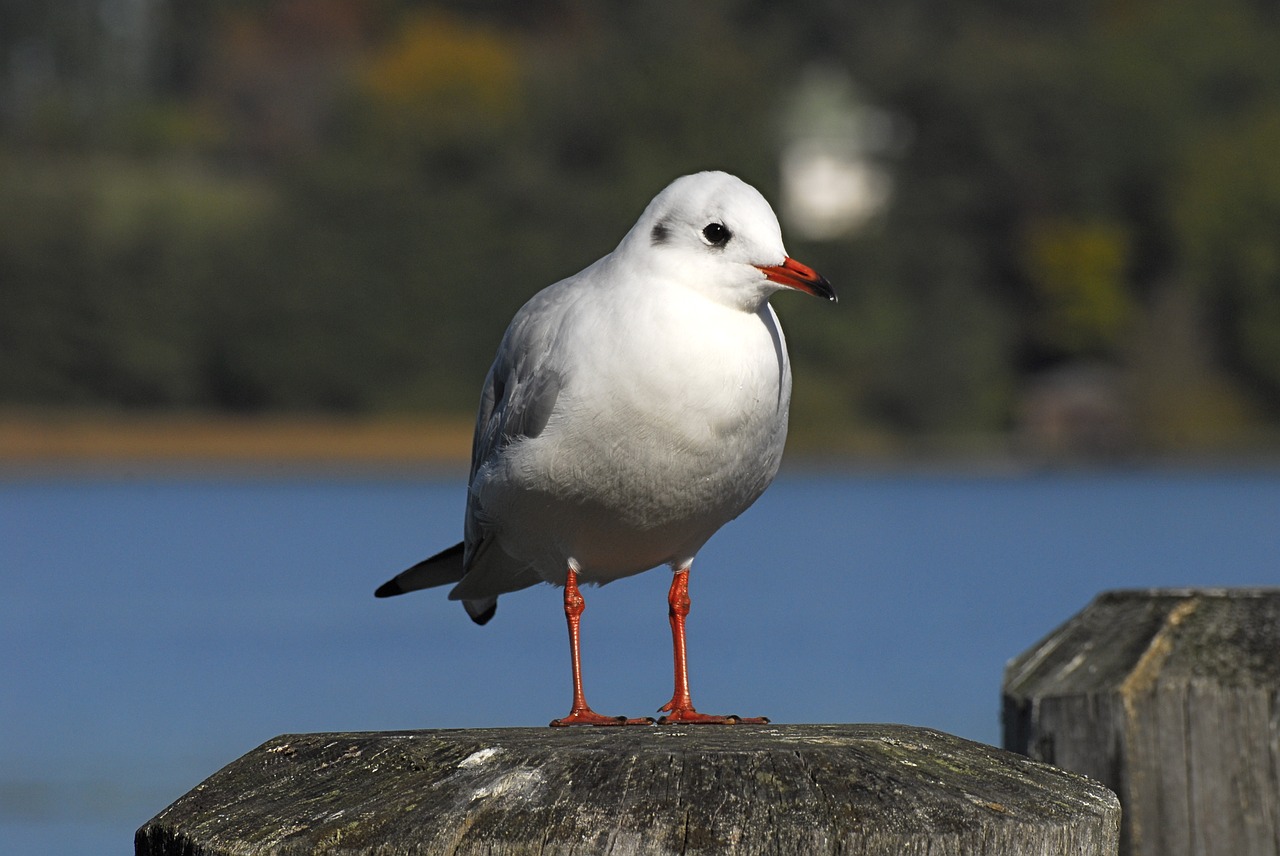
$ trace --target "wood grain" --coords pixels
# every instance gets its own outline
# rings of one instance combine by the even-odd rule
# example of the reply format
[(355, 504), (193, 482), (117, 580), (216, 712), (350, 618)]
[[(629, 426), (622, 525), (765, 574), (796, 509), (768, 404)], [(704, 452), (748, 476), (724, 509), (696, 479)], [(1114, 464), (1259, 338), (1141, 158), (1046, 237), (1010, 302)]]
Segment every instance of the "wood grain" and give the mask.
[(887, 725), (738, 726), (577, 729), (509, 729), (286, 735), (270, 741), (222, 770), (145, 824), (135, 836), (138, 856), (296, 854), (696, 854), (893, 854), (897, 856), (959, 856), (963, 854), (1114, 854), (1118, 843), (1119, 809), (1114, 794), (1089, 779), (1000, 750), (925, 729)]
[(1004, 747), (1097, 779), (1118, 792), (1125, 810), (1121, 852), (1135, 856), (1221, 855), (1226, 856), (1280, 856), (1280, 589), (1164, 589), (1102, 593), (1080, 613), (1007, 666), (1004, 688)]

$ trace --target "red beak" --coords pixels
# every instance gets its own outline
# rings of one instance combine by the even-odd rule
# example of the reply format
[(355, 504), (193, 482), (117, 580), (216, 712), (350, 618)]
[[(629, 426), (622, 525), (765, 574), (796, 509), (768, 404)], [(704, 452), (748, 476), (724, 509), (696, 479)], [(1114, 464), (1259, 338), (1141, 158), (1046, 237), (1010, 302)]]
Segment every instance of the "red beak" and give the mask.
[(765, 275), (768, 280), (781, 284), (785, 287), (801, 291), (834, 302), (838, 300), (836, 293), (828, 281), (810, 267), (787, 256), (781, 265), (773, 266), (757, 266)]

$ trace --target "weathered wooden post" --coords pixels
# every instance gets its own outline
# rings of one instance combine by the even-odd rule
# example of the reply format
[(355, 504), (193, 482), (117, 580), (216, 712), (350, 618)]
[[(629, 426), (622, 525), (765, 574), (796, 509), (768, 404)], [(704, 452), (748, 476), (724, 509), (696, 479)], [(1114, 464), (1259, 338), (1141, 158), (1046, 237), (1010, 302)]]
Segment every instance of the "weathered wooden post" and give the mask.
[(1118, 792), (1124, 809), (1122, 852), (1135, 856), (1180, 856), (1185, 853), (1230, 856), (1280, 855), (1280, 589), (1169, 589), (1107, 592), (1100, 595), (1080, 613), (1008, 665), (1004, 684), (1004, 747), (1096, 778)]
[(275, 738), (214, 775), (143, 826), (134, 839), (137, 856), (258, 856), (262, 854), (629, 854), (874, 854), (878, 856), (1051, 856), (1115, 854), (1118, 843), (1119, 807), (1115, 795), (1094, 781), (1005, 751), (925, 729), (888, 725), (809, 725), (801, 726), (664, 726), (579, 730), (543, 728), (292, 735)]

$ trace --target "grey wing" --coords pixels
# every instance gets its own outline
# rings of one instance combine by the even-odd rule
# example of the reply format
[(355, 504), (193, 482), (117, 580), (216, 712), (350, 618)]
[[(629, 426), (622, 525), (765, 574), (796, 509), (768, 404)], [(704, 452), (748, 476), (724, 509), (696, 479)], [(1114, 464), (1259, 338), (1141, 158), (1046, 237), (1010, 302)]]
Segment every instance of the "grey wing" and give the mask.
[[(478, 472), (512, 443), (522, 438), (536, 437), (544, 430), (555, 409), (563, 382), (562, 373), (548, 360), (556, 330), (534, 323), (538, 318), (522, 311), (509, 328), (485, 381), (474, 434), (469, 486), (474, 484)], [(466, 575), (450, 595), (452, 599), (466, 599), (471, 590), (499, 587), (506, 591), (518, 590), (542, 581), (534, 569), (517, 563), (500, 550), (490, 550), (496, 524), (487, 518), (474, 493), (469, 490), (464, 529)]]

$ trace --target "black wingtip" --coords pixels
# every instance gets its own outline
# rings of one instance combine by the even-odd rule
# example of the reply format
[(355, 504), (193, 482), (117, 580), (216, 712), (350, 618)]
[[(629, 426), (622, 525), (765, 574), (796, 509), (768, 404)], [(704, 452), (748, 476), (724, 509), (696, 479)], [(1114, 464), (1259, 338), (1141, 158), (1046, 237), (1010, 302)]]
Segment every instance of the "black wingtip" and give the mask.
[(477, 624), (482, 626), (489, 622), (494, 616), (496, 612), (497, 605), (496, 601), (490, 608), (479, 614), (471, 616), (473, 621)]
[(465, 543), (461, 542), (421, 561), (403, 571), (377, 588), (374, 593), (376, 598), (386, 598), (418, 590), (457, 582), (465, 573), (462, 560), (465, 555)]
[(375, 591), (374, 596), (377, 598), (385, 598), (395, 596), (406, 592), (400, 585), (397, 579), (393, 578), (380, 586)]

